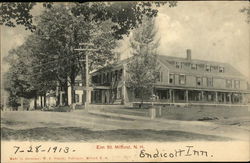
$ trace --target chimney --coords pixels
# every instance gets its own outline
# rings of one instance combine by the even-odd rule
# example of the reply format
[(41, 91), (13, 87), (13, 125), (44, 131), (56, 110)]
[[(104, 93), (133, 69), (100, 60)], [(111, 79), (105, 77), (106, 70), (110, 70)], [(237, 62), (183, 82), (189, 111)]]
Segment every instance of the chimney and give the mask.
[(187, 49), (186, 54), (187, 52), (187, 60), (191, 60), (191, 49)]

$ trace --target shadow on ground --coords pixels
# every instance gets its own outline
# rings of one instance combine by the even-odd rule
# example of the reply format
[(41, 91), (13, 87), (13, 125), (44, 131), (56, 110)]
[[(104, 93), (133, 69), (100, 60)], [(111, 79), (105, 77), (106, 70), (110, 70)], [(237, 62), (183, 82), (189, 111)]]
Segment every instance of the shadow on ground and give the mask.
[(156, 130), (146, 129), (140, 130), (136, 129), (123, 129), (113, 130), (97, 131), (93, 131), (88, 129), (73, 127), (67, 127), (53, 128), (43, 127), (30, 129), (18, 130), (11, 129), (4, 127), (1, 130), (1, 134), (2, 140), (12, 140), (31, 141), (29, 140), (36, 141), (57, 141), (61, 142), (80, 141), (86, 142), (107, 141), (119, 141), (123, 142), (134, 141), (156, 141), (160, 142), (185, 141), (191, 141), (195, 140), (202, 141), (228, 141), (233, 140), (230, 138), (210, 135), (206, 135), (189, 132), (178, 131), (172, 130)]

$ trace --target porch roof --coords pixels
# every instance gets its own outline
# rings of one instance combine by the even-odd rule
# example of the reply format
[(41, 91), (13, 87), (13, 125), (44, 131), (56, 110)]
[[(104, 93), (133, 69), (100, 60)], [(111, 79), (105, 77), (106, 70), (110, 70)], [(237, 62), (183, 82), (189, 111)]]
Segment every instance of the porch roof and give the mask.
[(160, 89), (174, 89), (189, 90), (205, 91), (221, 92), (230, 92), (245, 93), (250, 94), (250, 90), (235, 90), (225, 89), (209, 88), (202, 88), (192, 87), (178, 86), (162, 85), (156, 85), (155, 88)]

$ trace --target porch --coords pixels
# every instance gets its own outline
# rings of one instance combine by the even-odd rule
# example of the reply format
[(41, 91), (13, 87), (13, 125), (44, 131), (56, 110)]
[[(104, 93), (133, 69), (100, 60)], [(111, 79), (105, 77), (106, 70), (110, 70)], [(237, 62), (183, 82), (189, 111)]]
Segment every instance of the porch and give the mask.
[(156, 97), (157, 95), (157, 99), (156, 101), (160, 103), (170, 103), (168, 104), (175, 103), (181, 103), (206, 104), (204, 103), (211, 104), (245, 104), (248, 102), (245, 98), (245, 93), (240, 92), (236, 91), (228, 92), (230, 91), (225, 91), (215, 90), (211, 91), (207, 90), (194, 90), (182, 89), (160, 88), (156, 88), (155, 91)]

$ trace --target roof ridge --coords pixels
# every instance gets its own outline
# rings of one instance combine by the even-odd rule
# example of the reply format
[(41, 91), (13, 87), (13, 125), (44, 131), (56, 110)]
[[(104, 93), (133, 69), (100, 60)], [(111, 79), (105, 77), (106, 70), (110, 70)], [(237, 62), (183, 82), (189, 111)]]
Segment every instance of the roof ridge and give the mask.
[(186, 58), (182, 57), (171, 56), (167, 55), (161, 55), (163, 54), (157, 56), (161, 56), (169, 58), (178, 59), (185, 60), (190, 62), (194, 61), (203, 62), (211, 62), (215, 63), (228, 64), (227, 62), (220, 62), (216, 61), (206, 60), (196, 59), (186, 60)]

